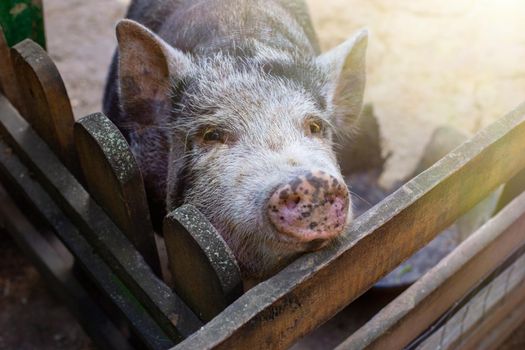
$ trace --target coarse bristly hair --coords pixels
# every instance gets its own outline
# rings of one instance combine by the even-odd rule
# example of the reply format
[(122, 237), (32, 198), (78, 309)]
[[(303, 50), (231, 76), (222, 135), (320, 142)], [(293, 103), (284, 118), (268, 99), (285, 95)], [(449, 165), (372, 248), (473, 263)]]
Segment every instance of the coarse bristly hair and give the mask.
[[(185, 144), (184, 164), (180, 164), (179, 154), (174, 161), (173, 169), (184, 169), (184, 192), (168, 188), (168, 193), (172, 195), (178, 193), (179, 198), (169, 197), (168, 206), (169, 211), (182, 203), (191, 203), (204, 213), (219, 231), (232, 248), (246, 273), (256, 276), (276, 269), (275, 263), (287, 262), (303, 250), (281, 241), (264, 214), (265, 203), (275, 187), (310, 169), (323, 169), (334, 174), (340, 173), (332, 151), (332, 131), (330, 114), (323, 91), (327, 78), (312, 58), (296, 57), (282, 53), (279, 62), (272, 62), (274, 55), (264, 57), (260, 52), (256, 57), (234, 56), (220, 52), (195, 63), (196, 69), (182, 85), (175, 85), (173, 97), (177, 104), (170, 124), (171, 134)], [(211, 126), (217, 128), (229, 136), (225, 143), (210, 150), (207, 146), (192, 142), (203, 129)], [(325, 126), (322, 138), (307, 138), (304, 132), (304, 123), (307, 118), (318, 118)]]
[[(364, 85), (364, 69), (360, 52), (354, 60), (350, 52), (363, 41), (359, 36), (335, 49), (332, 55), (319, 56), (312, 38), (312, 32), (303, 1), (237, 1), (243, 8), (237, 10), (236, 16), (259, 15), (257, 28), (239, 26), (236, 22), (228, 32), (232, 14), (218, 15), (205, 14), (205, 25), (189, 15), (208, 4), (220, 12), (222, 4), (215, 0), (196, 2), (181, 1), (189, 7), (187, 16), (178, 14), (173, 18), (183, 18), (187, 25), (176, 32), (163, 32), (162, 25), (146, 19), (145, 23), (158, 32), (166, 42), (138, 24), (125, 23), (120, 30), (118, 66), (114, 63), (105, 98), (105, 111), (126, 135), (144, 176), (149, 197), (162, 198), (168, 211), (186, 203), (196, 206), (214, 225), (232, 249), (246, 277), (264, 278), (275, 272), (299, 254), (309, 250), (308, 244), (297, 243), (279, 233), (266, 216), (267, 202), (277, 187), (313, 170), (321, 170), (344, 183), (333, 149), (333, 135), (350, 129), (351, 121), (360, 107)], [(151, 49), (151, 68), (132, 61), (136, 55), (148, 55)], [(203, 134), (212, 129), (220, 136), (220, 142), (205, 142)], [(309, 134), (307, 124), (314, 120), (322, 129), (317, 135)], [(174, 2), (166, 0), (157, 2), (156, 12), (163, 8), (161, 4)], [(125, 40), (136, 40), (138, 48), (128, 44)], [(129, 14), (143, 5), (133, 4)], [(166, 66), (171, 70), (168, 77), (164, 80)], [(212, 37), (214, 32), (228, 33), (222, 36)], [(159, 57), (165, 57), (166, 63), (159, 63)], [(340, 83), (341, 76), (348, 78), (345, 83)], [(112, 81), (118, 81), (117, 89), (113, 88)], [(183, 11), (184, 6), (178, 5), (177, 11)], [(229, 7), (236, 2), (228, 0)]]

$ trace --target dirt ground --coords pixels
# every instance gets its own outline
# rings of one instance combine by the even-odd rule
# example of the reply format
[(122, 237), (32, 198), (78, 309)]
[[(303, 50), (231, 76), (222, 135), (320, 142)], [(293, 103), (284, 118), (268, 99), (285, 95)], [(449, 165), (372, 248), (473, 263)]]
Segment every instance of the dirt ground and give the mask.
[(13, 350), (31, 350), (38, 349), (47, 350), (70, 349), (89, 350), (94, 348), (89, 339), (66, 308), (59, 303), (48, 291), (42, 279), (11, 239), (8, 234), (0, 229), (0, 349)]
[[(428, 137), (437, 126), (447, 124), (472, 134), (522, 102), (525, 89), (525, 7), (521, 0), (461, 0), (445, 2), (436, 0), (422, 2), (413, 0), (308, 0), (323, 48), (327, 49), (342, 41), (358, 28), (367, 27), (370, 31), (368, 62), (368, 84), (366, 101), (373, 104), (381, 124), (385, 152), (392, 154), (381, 182), (387, 186), (411, 173)], [(77, 118), (99, 110), (106, 72), (115, 46), (114, 25), (124, 14), (128, 0), (44, 0), (48, 48), (64, 79)], [(7, 235), (0, 230), (0, 349), (91, 349), (92, 345), (69, 313), (49, 294), (42, 280)], [(525, 326), (506, 343), (504, 349), (525, 349)], [(302, 344), (301, 349), (323, 349), (331, 339), (321, 337), (314, 341)], [(335, 319), (331, 327), (340, 327), (345, 323)], [(342, 329), (337, 336), (345, 333)]]

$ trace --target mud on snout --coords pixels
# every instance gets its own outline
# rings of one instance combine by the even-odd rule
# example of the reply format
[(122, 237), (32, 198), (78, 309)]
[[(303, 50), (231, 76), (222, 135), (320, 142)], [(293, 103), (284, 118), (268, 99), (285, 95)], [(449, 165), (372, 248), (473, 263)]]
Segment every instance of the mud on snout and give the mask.
[(268, 219), (278, 233), (277, 239), (284, 243), (288, 243), (291, 247), (296, 246), (298, 250), (306, 250), (310, 251), (319, 249), (325, 246), (331, 241), (341, 235), (351, 220), (350, 199), (347, 187), (343, 181), (322, 170), (313, 170), (297, 176), (276, 188), (270, 196), (266, 207)]

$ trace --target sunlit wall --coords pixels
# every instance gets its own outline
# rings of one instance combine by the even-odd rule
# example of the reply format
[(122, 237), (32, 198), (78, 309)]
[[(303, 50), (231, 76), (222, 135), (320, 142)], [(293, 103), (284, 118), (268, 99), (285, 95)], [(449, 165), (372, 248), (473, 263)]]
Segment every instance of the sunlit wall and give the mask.
[(452, 125), (472, 134), (512, 109), (525, 99), (525, 0), (424, 0), (309, 0), (310, 9), (324, 49), (329, 48), (342, 41), (357, 28), (366, 27), (370, 30), (368, 61), (368, 83), (366, 100), (373, 104), (383, 127), (386, 149), (393, 151), (384, 180), (385, 185), (410, 172), (417, 161), (424, 144), (435, 127), (444, 124)]

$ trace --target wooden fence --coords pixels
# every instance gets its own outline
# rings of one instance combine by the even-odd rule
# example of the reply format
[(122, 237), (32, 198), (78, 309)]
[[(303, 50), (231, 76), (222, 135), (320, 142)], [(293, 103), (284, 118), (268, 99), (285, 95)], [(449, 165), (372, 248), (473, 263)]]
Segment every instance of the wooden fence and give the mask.
[(56, 67), (43, 49), (31, 40), (26, 40), (10, 48), (0, 35), (0, 147), (0, 220), (60, 297), (77, 317), (90, 336), (103, 348), (130, 349), (139, 345), (149, 349), (284, 349), (335, 315), (501, 185), (507, 183), (494, 217), (436, 266), (340, 345), (338, 349), (382, 348), (415, 348), (496, 346), (524, 319), (525, 279), (525, 196), (520, 194), (525, 188), (525, 104), (482, 131), (354, 221), (340, 244), (318, 252), (304, 255), (276, 275), (243, 293), (239, 269), (232, 252), (206, 218), (191, 206), (180, 207), (165, 218), (163, 239), (152, 228), (141, 174), (124, 137), (103, 114), (96, 113), (75, 121), (65, 87)]

